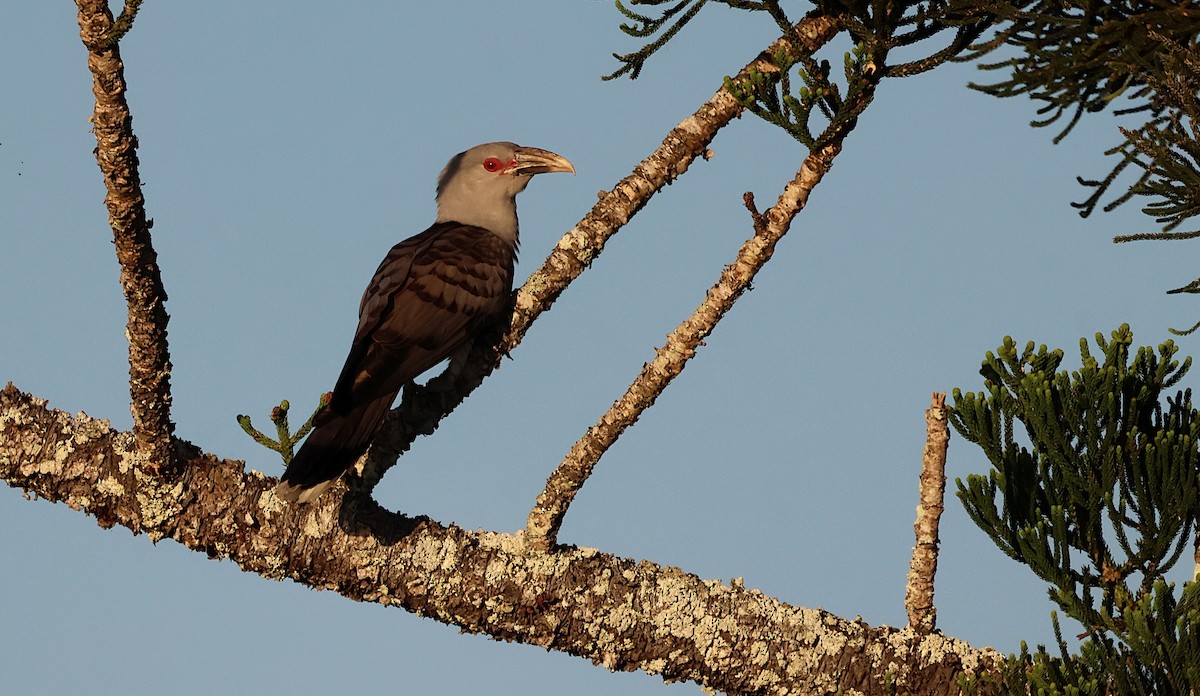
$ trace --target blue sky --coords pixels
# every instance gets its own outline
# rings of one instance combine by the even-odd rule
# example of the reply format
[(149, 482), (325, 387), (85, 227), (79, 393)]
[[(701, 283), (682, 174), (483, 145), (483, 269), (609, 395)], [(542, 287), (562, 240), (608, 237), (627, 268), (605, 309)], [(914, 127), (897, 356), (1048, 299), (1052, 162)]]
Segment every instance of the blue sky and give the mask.
[[(1130, 322), (1139, 344), (1156, 344), (1197, 318), (1188, 300), (1162, 294), (1195, 278), (1192, 261), (1165, 244), (1111, 245), (1112, 235), (1153, 229), (1134, 208), (1082, 221), (1068, 203), (1084, 196), (1074, 177), (1106, 174), (1104, 151), (1119, 139), (1112, 116), (1095, 116), (1057, 147), (1051, 131), (1030, 129), (1030, 103), (998, 100), (965, 89), (976, 68), (956, 65), (885, 85), (773, 259), (681, 377), (604, 458), (569, 513), (560, 540), (758, 588), (786, 602), (901, 626), (923, 427), (931, 391), (980, 388), (979, 359), (1006, 335), (1064, 348), (1076, 366), (1078, 339)], [(281, 398), (307, 405), (331, 387), (350, 341), (359, 295), (386, 249), (432, 222), (434, 179), (450, 155), (481, 142), (502, 139), (553, 150), (573, 160), (579, 175), (537, 178), (521, 198), (523, 279), (596, 200), (777, 33), (769, 20), (710, 6), (633, 81), (600, 82), (637, 43), (617, 31), (622, 19), (609, 2), (439, 3), (247, 4), (148, 2), (122, 47), (148, 205), (167, 290), (177, 433), (208, 451), (276, 476), (282, 465), (239, 431), (235, 414), (265, 415)], [(97, 527), (93, 519), (3, 487), (0, 497), (0, 649), (12, 693), (309, 693), (406, 688), (422, 693), (699, 693), (643, 674), (612, 674), (576, 658), (466, 635), (426, 619), (251, 575), (180, 547)], [(471, 528), (518, 530), (546, 477), (577, 437), (618, 397), (670, 330), (690, 313), (751, 230), (741, 193), (752, 190), (765, 209), (806, 154), (786, 134), (746, 115), (716, 137), (714, 153), (654, 199), (536, 325), (503, 368), (393, 469), (377, 491), (383, 505)], [(12, 9), (0, 67), (0, 378), (51, 402), (129, 427), (124, 309), (88, 124), (93, 96), (72, 6), (22, 2)], [(944, 632), (1008, 652), (1051, 638), (1045, 587), (993, 547), (951, 498), (944, 521), (936, 600)], [(950, 447), (950, 478), (987, 470), (981, 453), (956, 436)], [(844, 45), (826, 55), (839, 66)]]

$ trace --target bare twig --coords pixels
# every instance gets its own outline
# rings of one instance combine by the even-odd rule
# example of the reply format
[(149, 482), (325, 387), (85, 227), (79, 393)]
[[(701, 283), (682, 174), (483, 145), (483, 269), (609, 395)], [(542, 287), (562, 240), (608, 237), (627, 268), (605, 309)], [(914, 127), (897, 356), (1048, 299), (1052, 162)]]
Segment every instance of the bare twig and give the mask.
[(936, 626), (936, 608), (933, 603), (934, 581), (937, 565), (940, 517), (944, 509), (945, 475), (946, 456), (950, 435), (946, 414), (944, 392), (934, 392), (930, 409), (925, 410), (927, 437), (922, 456), (922, 470), (920, 476), (920, 498), (914, 530), (916, 537), (905, 594), (905, 604), (910, 627), (919, 633), (930, 633)]
[(692, 315), (668, 335), (666, 345), (657, 349), (655, 359), (647, 363), (625, 393), (573, 447), (549, 479), (528, 517), (526, 531), (527, 541), (533, 548), (544, 550), (555, 545), (557, 533), (568, 507), (602, 455), (641, 415), (684, 368), (704, 339), (750, 285), (755, 275), (772, 256), (777, 243), (788, 230), (795, 216), (805, 205), (812, 190), (821, 180), (842, 148), (839, 141), (808, 156), (794, 179), (787, 184), (774, 207), (762, 214), (756, 213), (751, 196), (745, 199), (754, 221), (755, 234), (743, 244), (734, 261), (723, 270), (718, 280)]
[[(522, 340), (529, 327), (600, 254), (606, 244), (657, 192), (684, 173), (698, 156), (705, 156), (716, 133), (744, 110), (723, 86), (691, 115), (672, 129), (657, 150), (640, 162), (631, 173), (606, 192), (588, 214), (562, 238), (538, 270), (533, 273), (516, 295), (511, 325), (498, 343), (476, 348), (454, 386), (444, 389), (406, 391), (402, 404), (394, 410), (374, 444), (367, 470), (363, 472), (366, 487), (371, 487), (419, 435), (427, 435), (495, 369), (501, 356), (512, 351)], [(772, 76), (779, 72), (772, 57), (782, 52), (808, 56), (834, 38), (839, 28), (834, 18), (813, 15), (796, 24), (793, 33), (774, 42), (739, 73), (735, 81), (744, 80), (751, 70)]]
[(127, 335), (129, 343), (131, 409), (134, 435), (142, 462), (151, 471), (162, 475), (173, 469), (170, 376), (171, 367), (167, 341), (166, 296), (150, 235), (151, 221), (147, 219), (138, 171), (137, 142), (132, 130), (132, 118), (125, 96), (126, 86), (117, 38), (129, 28), (138, 2), (126, 3), (125, 25), (114, 32), (114, 21), (106, 0), (76, 0), (82, 41), (87, 49), (96, 102), (91, 124), (97, 140), (96, 158), (104, 177), (107, 193), (105, 198), (120, 268), (120, 277), (128, 307)]
[(108, 42), (114, 46), (131, 30), (143, 0), (124, 0), (124, 7), (119, 15), (113, 22), (107, 37)]

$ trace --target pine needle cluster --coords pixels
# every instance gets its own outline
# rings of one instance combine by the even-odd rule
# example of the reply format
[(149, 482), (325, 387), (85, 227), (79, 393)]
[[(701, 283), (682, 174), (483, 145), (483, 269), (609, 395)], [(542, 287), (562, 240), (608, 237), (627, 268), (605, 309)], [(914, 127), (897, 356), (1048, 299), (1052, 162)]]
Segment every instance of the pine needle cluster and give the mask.
[(1049, 597), (1062, 613), (1082, 625), (1085, 639), (1077, 655), (1069, 652), (1055, 614), (1053, 619), (1060, 655), (1052, 656), (1043, 646), (1014, 658), (1009, 685), (1052, 693), (1193, 693), (1200, 684), (1200, 589), (1193, 578), (1179, 593), (1165, 576), (1192, 546), (1200, 517), (1200, 413), (1192, 406), (1190, 390), (1169, 394), (1192, 365), (1189, 358), (1179, 362), (1173, 342), (1132, 350), (1132, 332), (1127, 324), (1112, 332), (1110, 340), (1096, 334), (1097, 355), (1081, 340), (1082, 368), (1072, 372), (1060, 370), (1064, 352), (1028, 344), (1020, 351), (1010, 337), (983, 361), (984, 392), (968, 393), (955, 389), (950, 422), (964, 438), (982, 448), (993, 468), (987, 476), (973, 475), (957, 482), (958, 494), (971, 518), (1003, 552), (1049, 583)]

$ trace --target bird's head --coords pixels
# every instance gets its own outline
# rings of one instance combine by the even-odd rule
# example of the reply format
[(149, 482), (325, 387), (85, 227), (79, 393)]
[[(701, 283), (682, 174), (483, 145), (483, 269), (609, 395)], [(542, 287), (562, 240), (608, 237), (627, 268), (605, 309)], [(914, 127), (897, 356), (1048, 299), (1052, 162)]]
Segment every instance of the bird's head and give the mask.
[(459, 154), (450, 160), (439, 177), (437, 189), (438, 222), (452, 221), (486, 228), (516, 244), (517, 227), (515, 196), (524, 189), (535, 174), (554, 172), (575, 172), (573, 165), (558, 154), (538, 148), (520, 146), (507, 142), (495, 142), (477, 146)]

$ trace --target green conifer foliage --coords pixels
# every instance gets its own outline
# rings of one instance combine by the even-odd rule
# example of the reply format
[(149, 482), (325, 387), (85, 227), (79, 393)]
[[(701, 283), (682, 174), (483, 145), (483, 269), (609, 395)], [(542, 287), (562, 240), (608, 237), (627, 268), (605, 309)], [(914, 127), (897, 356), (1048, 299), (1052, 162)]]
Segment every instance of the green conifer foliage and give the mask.
[[(972, 84), (974, 88), (999, 97), (1026, 95), (1041, 105), (1033, 125), (1059, 127), (1055, 142), (1066, 136), (1084, 115), (1108, 111), (1123, 118), (1113, 125), (1119, 142), (1105, 152), (1115, 160), (1106, 176), (1078, 179), (1090, 192), (1084, 200), (1073, 204), (1085, 218), (1098, 209), (1109, 211), (1133, 200), (1142, 201), (1142, 210), (1161, 226), (1160, 230), (1116, 236), (1114, 242), (1193, 239), (1200, 236), (1200, 229), (1178, 229), (1200, 212), (1200, 3), (1175, 0), (1041, 0), (994, 4), (995, 12), (1006, 21), (995, 36), (972, 47), (961, 59), (972, 60), (1002, 48), (1002, 60), (979, 67), (1009, 75), (993, 84)], [(1199, 278), (1171, 293), (1200, 293)], [(1176, 334), (1187, 334), (1200, 328), (1199, 324)]]
[(1016, 690), (1051, 693), (1193, 693), (1200, 684), (1200, 596), (1195, 580), (1185, 583), (1181, 593), (1163, 578), (1192, 545), (1200, 516), (1200, 420), (1189, 390), (1167, 395), (1190, 368), (1191, 359), (1177, 360), (1174, 342), (1131, 350), (1133, 335), (1126, 324), (1106, 339), (1097, 333), (1095, 356), (1084, 338), (1079, 341), (1083, 367), (1073, 372), (1059, 370), (1064, 352), (1028, 343), (1022, 352), (1010, 337), (983, 361), (984, 392), (966, 393), (954, 389), (950, 421), (962, 437), (982, 447), (993, 468), (987, 476), (973, 475), (957, 482), (958, 494), (972, 520), (1006, 553), (1050, 584), (1049, 595), (1059, 610), (1085, 627), (1079, 654), (1070, 654), (1054, 617), (1060, 656), (1052, 657), (1043, 647), (1015, 658), (1008, 683)]

